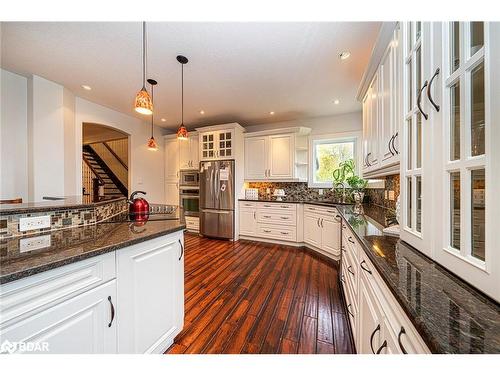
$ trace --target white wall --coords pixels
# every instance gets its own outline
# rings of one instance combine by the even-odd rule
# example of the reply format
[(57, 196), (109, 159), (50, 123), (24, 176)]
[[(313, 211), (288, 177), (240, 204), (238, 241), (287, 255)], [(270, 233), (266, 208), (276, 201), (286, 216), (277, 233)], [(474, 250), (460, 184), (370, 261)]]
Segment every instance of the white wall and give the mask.
[(1, 114), (0, 119), (1, 123), (0, 130), (0, 199), (10, 199), (22, 197), (23, 201), (28, 201), (28, 164), (27, 157), (28, 153), (27, 108), (27, 80), (26, 78), (1, 69), (0, 74), (0, 83), (1, 88), (0, 101), (1, 105), (0, 110)]
[[(163, 132), (161, 128), (155, 126), (155, 137), (161, 150), (155, 152), (147, 150), (147, 142), (150, 137), (150, 125), (143, 121), (134, 117), (112, 110), (108, 108), (77, 97), (75, 103), (75, 132), (78, 146), (82, 141), (82, 123), (87, 122), (95, 123), (116, 128), (129, 134), (129, 143), (130, 151), (129, 158), (129, 191), (139, 190), (143, 190), (147, 192), (147, 198), (149, 202), (157, 203), (161, 203), (165, 201), (164, 188), (164, 149)], [(81, 152), (77, 152), (78, 155), (75, 167), (77, 171), (77, 177), (81, 175)], [(81, 178), (77, 178), (78, 188), (81, 192)]]
[(77, 188), (77, 181), (82, 179), (81, 174), (78, 174), (74, 166), (77, 162), (77, 156), (81, 151), (81, 146), (76, 144), (77, 140), (75, 128), (75, 98), (74, 94), (65, 88), (63, 94), (63, 111), (64, 133), (64, 189), (65, 195), (80, 195), (82, 190)]
[(311, 134), (316, 135), (322, 134), (337, 133), (360, 131), (362, 130), (362, 112), (352, 113), (344, 114), (333, 116), (317, 117), (298, 120), (287, 121), (283, 122), (269, 123), (250, 126), (245, 127), (246, 132), (251, 132), (275, 129), (302, 126), (312, 128)]

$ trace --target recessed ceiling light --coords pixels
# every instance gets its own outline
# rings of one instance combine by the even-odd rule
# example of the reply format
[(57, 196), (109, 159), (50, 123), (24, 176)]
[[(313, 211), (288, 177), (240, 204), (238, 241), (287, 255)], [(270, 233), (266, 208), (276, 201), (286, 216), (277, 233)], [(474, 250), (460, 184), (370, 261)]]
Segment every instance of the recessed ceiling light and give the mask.
[(81, 85), (82, 88), (88, 91), (92, 90), (92, 88), (90, 86), (86, 85)]
[(204, 116), (205, 112), (204, 110), (200, 110), (199, 112), (202, 116), (203, 114)]
[(268, 113), (271, 115), (271, 116), (275, 114), (275, 113), (276, 112), (272, 111)]
[(341, 102), (337, 99), (336, 99), (332, 102), (336, 105), (337, 105)]
[(342, 60), (344, 60), (350, 57), (350, 55), (351, 55), (349, 51), (343, 51), (343, 52), (339, 54), (339, 58)]
[(161, 118), (162, 123), (163, 122), (166, 122), (166, 119), (165, 118)]

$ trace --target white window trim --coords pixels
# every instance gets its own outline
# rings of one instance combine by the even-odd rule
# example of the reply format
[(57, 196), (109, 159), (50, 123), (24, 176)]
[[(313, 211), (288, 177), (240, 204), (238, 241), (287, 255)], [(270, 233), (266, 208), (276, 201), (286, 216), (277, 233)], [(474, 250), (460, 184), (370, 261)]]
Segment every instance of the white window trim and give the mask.
[(333, 187), (333, 175), (332, 178), (332, 182), (326, 183), (314, 183), (314, 144), (316, 141), (329, 140), (334, 140), (335, 142), (350, 141), (354, 140), (355, 144), (354, 146), (355, 162), (356, 168), (355, 173), (359, 175), (360, 174), (360, 170), (359, 166), (362, 165), (362, 131), (358, 131), (354, 132), (333, 133), (317, 135), (311, 135), (308, 139), (309, 143), (308, 170), (308, 188), (317, 188), (328, 189)]

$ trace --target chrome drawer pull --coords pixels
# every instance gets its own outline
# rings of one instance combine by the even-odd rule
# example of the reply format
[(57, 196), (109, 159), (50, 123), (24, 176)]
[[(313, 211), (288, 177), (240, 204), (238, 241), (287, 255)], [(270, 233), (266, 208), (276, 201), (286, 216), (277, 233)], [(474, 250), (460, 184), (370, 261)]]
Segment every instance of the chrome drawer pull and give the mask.
[(351, 236), (349, 236), (348, 239), (348, 241), (354, 244), (356, 242), (353, 241)]
[(108, 327), (111, 327), (112, 324), (115, 316), (115, 309), (112, 300), (111, 296), (108, 296), (108, 300), (110, 304), (111, 314), (111, 319), (108, 325)]
[(403, 354), (408, 354), (403, 345), (402, 346), (401, 337), (404, 334), (406, 334), (404, 327), (401, 327), (400, 331), (398, 335), (398, 343), (401, 350)]
[(282, 217), (280, 218), (285, 220), (290, 218), (288, 217), (282, 216)]
[(354, 314), (350, 312), (349, 307), (353, 304), (348, 304), (347, 306), (347, 310), (349, 314), (353, 317), (354, 317)]
[(376, 353), (377, 355), (380, 354), (383, 349), (383, 348), (387, 347), (387, 342), (385, 339), (383, 343), (377, 351)]
[(352, 267), (350, 264), (347, 269), (347, 271), (351, 273), (353, 276), (354, 274), (353, 270), (352, 272)]
[(269, 230), (263, 230), (263, 232), (267, 233), (271, 233), (271, 231)]
[(281, 232), (281, 234), (285, 235), (289, 235), (289, 233), (287, 232)]
[(265, 215), (262, 216), (265, 218), (271, 218), (271, 216)]
[(343, 252), (346, 252), (345, 248), (342, 244), (341, 248)]
[(379, 331), (381, 327), (380, 328), (380, 324), (378, 324), (374, 331), (372, 333), (370, 337), (370, 347), (372, 351), (373, 354), (375, 354), (375, 352), (373, 348), (373, 339), (377, 331)]

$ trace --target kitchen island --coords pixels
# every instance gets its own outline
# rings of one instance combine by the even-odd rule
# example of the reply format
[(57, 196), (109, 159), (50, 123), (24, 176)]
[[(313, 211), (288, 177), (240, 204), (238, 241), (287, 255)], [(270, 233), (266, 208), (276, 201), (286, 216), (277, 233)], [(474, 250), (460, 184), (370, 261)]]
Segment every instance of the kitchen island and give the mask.
[[(0, 243), (0, 343), (8, 341), (11, 345), (2, 349), (21, 353), (25, 347), (19, 343), (41, 343), (47, 346), (49, 353), (162, 353), (170, 346), (174, 338), (182, 329), (184, 318), (184, 222), (180, 219), (137, 222), (104, 222), (65, 229), (48, 231), (42, 235), (10, 237), (2, 239)], [(33, 241), (33, 237), (48, 246), (30, 251), (22, 251), (24, 241)]]

